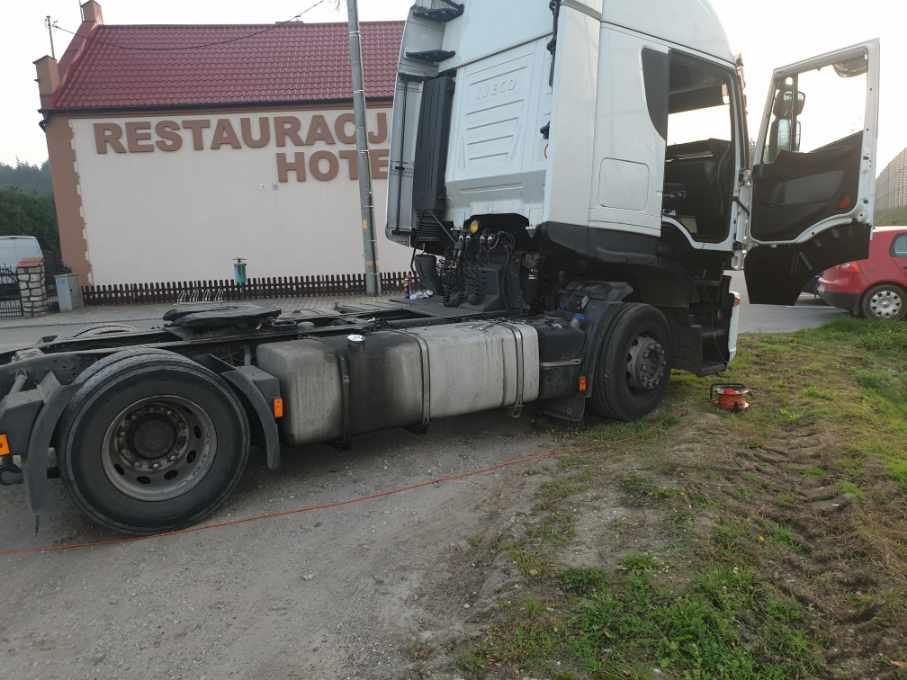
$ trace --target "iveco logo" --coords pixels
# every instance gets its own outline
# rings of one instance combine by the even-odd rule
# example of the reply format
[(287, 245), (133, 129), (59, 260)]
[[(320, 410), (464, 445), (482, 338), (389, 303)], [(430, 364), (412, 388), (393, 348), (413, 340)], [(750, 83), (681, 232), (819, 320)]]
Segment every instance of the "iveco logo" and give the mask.
[(481, 102), (496, 97), (514, 92), (517, 88), (518, 82), (514, 76), (497, 80), (485, 82), (475, 87), (475, 97), (477, 102)]

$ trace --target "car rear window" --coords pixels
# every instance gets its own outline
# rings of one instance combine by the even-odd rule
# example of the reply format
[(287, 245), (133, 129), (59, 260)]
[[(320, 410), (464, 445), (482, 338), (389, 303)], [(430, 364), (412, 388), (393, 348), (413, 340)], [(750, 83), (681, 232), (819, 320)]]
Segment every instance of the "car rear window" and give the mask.
[(907, 257), (907, 233), (899, 235), (895, 238), (892, 247), (892, 255), (899, 257)]

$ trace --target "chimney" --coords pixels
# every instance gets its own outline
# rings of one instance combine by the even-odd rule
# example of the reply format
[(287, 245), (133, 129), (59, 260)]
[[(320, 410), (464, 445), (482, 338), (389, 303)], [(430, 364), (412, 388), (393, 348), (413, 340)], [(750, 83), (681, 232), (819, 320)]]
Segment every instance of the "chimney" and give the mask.
[(57, 60), (49, 56), (45, 56), (34, 62), (36, 68), (41, 104), (41, 108), (47, 108), (52, 98), (60, 83), (60, 73)]
[(89, 0), (81, 5), (83, 23), (84, 22), (96, 25), (103, 24), (103, 15), (101, 5), (94, 0)]

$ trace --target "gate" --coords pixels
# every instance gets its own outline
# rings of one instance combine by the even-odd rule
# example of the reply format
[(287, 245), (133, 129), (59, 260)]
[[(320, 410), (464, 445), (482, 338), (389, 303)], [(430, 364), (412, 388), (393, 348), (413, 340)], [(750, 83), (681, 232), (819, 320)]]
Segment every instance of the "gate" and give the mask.
[(23, 317), (23, 311), (21, 301), (19, 283), (16, 272), (7, 267), (0, 267), (0, 320), (19, 318)]

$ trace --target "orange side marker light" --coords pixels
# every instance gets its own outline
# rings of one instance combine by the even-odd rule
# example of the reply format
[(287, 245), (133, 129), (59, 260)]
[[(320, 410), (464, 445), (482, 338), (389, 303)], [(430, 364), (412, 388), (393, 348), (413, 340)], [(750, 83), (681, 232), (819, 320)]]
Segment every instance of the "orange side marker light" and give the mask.
[(9, 440), (7, 434), (3, 433), (4, 434), (0, 434), (0, 457), (10, 456), (12, 452), (10, 447)]
[(284, 402), (281, 396), (273, 399), (272, 409), (273, 413), (275, 419), (280, 419), (284, 417)]
[(587, 376), (580, 376), (578, 382), (578, 389), (580, 393), (585, 394), (588, 389), (588, 380)]

